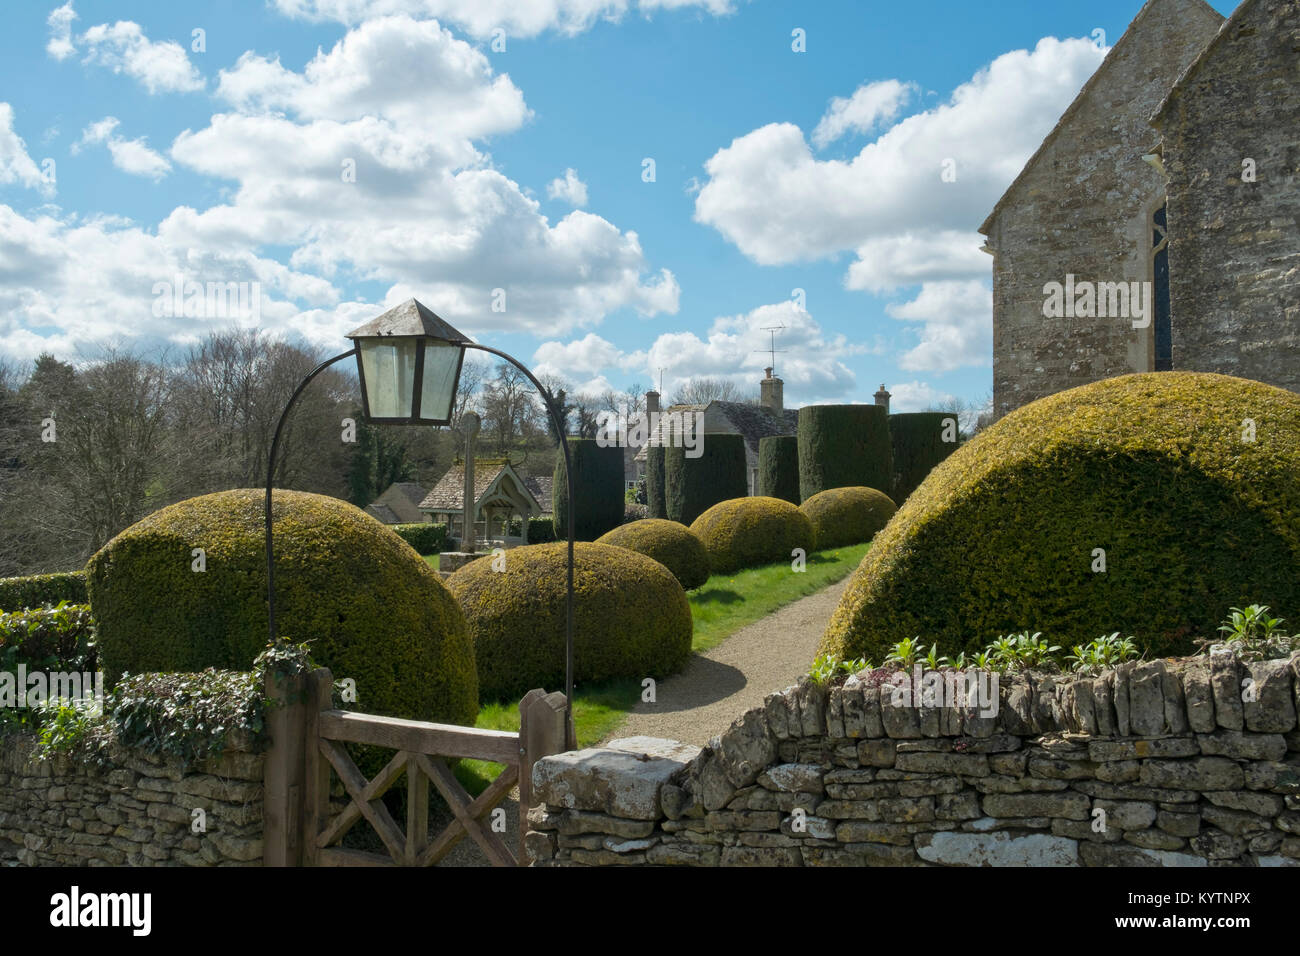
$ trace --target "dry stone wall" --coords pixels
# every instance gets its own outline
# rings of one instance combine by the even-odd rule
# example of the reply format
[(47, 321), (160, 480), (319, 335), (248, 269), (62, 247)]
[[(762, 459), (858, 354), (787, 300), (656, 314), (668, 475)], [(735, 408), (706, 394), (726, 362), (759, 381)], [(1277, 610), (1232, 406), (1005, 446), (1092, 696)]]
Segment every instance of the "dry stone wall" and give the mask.
[(886, 671), (865, 672), (831, 688), (807, 682), (770, 696), (702, 749), (651, 738), (631, 738), (542, 760), (536, 766), (527, 847), (536, 865), (851, 866), (954, 865), (1151, 866), (1300, 865), (1300, 732), (1297, 728), (1299, 658), (1244, 664), (1229, 653), (1206, 658), (1126, 664), (1092, 679), (1032, 674), (1002, 680), (994, 708), (898, 706)]
[[(0, 863), (47, 866), (262, 865), (263, 756), (238, 738), (231, 740), (222, 756), (186, 769), (178, 760), (115, 747), (102, 767), (61, 756), (46, 760), (33, 756), (35, 739), (28, 735), (0, 736)], [(202, 809), (202, 828), (197, 830), (195, 809)]]

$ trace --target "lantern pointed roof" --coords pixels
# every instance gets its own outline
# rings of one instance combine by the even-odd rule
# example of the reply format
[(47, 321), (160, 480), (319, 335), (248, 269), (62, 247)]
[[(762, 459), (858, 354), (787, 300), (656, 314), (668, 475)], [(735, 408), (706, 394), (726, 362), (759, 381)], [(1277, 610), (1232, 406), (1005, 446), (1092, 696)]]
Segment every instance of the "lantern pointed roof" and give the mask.
[(419, 301), (411, 298), (347, 334), (348, 338), (385, 336), (428, 337), (455, 343), (469, 343), (470, 338), (456, 329)]

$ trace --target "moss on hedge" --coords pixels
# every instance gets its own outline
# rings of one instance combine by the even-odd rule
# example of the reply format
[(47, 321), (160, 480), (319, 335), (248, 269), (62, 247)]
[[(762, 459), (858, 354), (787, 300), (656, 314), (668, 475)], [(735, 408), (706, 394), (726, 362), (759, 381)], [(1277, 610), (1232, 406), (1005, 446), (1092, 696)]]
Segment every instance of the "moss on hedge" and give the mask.
[[(689, 605), (682, 586), (665, 566), (644, 555), (604, 543), (575, 543), (575, 599), (574, 622), (575, 682), (601, 681), (621, 677), (658, 679), (680, 670), (689, 656), (693, 626)], [(519, 547), (505, 552), (505, 571), (494, 571), (492, 555), (473, 561), (448, 578), (448, 585), (464, 611), (475, 646), (482, 700), (514, 699), (533, 688), (563, 689), (565, 673), (565, 615), (567, 542)]]
[(800, 548), (806, 553), (813, 549), (815, 540), (813, 528), (807, 517), (792, 503), (775, 498), (756, 496), (728, 500), (713, 506), (693, 523), (690, 530), (704, 543), (713, 573), (730, 573), (744, 568), (791, 560), (793, 549)]
[(815, 545), (818, 550), (868, 542), (884, 527), (897, 511), (894, 501), (887, 495), (877, 490), (864, 487), (846, 487), (827, 490), (811, 497), (800, 506), (800, 510), (810, 519), (815, 535)]
[(622, 547), (650, 557), (667, 567), (687, 591), (704, 585), (710, 575), (710, 567), (708, 554), (703, 544), (690, 530), (679, 523), (663, 519), (644, 519), (628, 523), (604, 535), (597, 543)]
[(759, 440), (757, 487), (755, 491), (757, 495), (782, 499), (798, 505), (800, 501), (798, 439), (795, 435), (766, 437)]
[[(472, 648), (462, 613), (438, 576), (404, 541), (375, 519), (340, 499), (298, 492), (274, 492), (277, 622), (280, 634), (297, 641), (311, 641), (311, 656), (339, 677), (356, 680), (359, 707), (369, 713), (472, 725), (477, 715), (477, 689)], [(247, 670), (267, 642), (263, 491), (245, 489), (195, 497), (156, 512), (109, 541), (88, 563), (90, 601), (99, 627), (100, 660), (111, 682), (125, 671), (197, 671), (208, 667)], [(191, 570), (195, 548), (204, 548), (206, 571)]]
[[(1044, 398), (1007, 415), (941, 463), (878, 537), (854, 576), (822, 640), (821, 653), (881, 660), (890, 644), (917, 636), (947, 652), (979, 649), (994, 637), (1029, 628), (1064, 646), (1117, 631), (1132, 635), (1154, 656), (1191, 652), (1195, 636), (1210, 637), (1230, 607), (1265, 603), (1290, 619), (1300, 610), (1300, 394), (1222, 375), (1171, 372), (1120, 376)], [(1095, 548), (1105, 551), (1105, 573), (1094, 572)], [(1246, 441), (1249, 419), (1255, 423), (1255, 441)]]
[(87, 592), (86, 575), (84, 571), (77, 571), (7, 578), (0, 579), (0, 611), (13, 611), (58, 604), (61, 600), (73, 604), (83, 604), (87, 602)]
[[(955, 412), (919, 412), (889, 415), (888, 421), (891, 439), (894, 474), (891, 495), (895, 502), (904, 502), (937, 465), (957, 449), (958, 418)], [(950, 435), (954, 440), (944, 441)]]
[(667, 515), (665, 499), (665, 448), (660, 445), (647, 445), (646, 450), (646, 468), (645, 481), (648, 516), (653, 519), (666, 519)]
[(893, 474), (892, 449), (886, 410), (880, 405), (814, 405), (801, 407), (798, 414), (798, 450), (800, 477), (800, 500), (804, 501), (822, 491), (839, 487), (892, 488)]
[(744, 437), (736, 434), (709, 434), (699, 436), (699, 457), (688, 457), (686, 448), (680, 444), (665, 448), (665, 502), (667, 519), (689, 525), (715, 503), (748, 495), (747, 462)]
[[(615, 446), (601, 447), (596, 439), (568, 438), (574, 478), (575, 502), (575, 540), (592, 541), (621, 523), (623, 519), (624, 493), (624, 469), (623, 450)], [(567, 478), (563, 459), (557, 456), (552, 485), (554, 527), (559, 535), (567, 536)]]

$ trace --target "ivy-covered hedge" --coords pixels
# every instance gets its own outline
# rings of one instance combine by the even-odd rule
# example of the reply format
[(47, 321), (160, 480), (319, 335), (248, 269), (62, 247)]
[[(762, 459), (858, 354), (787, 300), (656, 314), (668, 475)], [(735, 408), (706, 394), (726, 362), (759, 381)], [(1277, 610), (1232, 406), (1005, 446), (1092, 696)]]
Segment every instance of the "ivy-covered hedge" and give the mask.
[(447, 535), (447, 527), (442, 523), (413, 523), (390, 525), (389, 527), (421, 555), (439, 554), (446, 549)]
[(895, 504), (887, 495), (874, 489), (862, 487), (843, 487), (820, 492), (803, 503), (799, 508), (810, 520), (816, 536), (816, 546), (819, 550), (868, 542), (884, 527), (897, 511)]
[(57, 604), (62, 601), (74, 604), (85, 604), (88, 598), (87, 593), (86, 575), (84, 571), (78, 571), (18, 577), (0, 578), (0, 611), (12, 611)]
[[(577, 540), (592, 541), (622, 523), (624, 500), (624, 468), (623, 449), (615, 446), (601, 447), (595, 439), (572, 438), (568, 439), (574, 476), (575, 502), (575, 536)], [(567, 536), (567, 487), (563, 457), (557, 457), (552, 485), (554, 526)]]
[(805, 554), (814, 548), (815, 536), (811, 523), (796, 505), (779, 499), (755, 496), (732, 499), (712, 506), (692, 524), (690, 530), (704, 543), (713, 573), (730, 573), (744, 568), (791, 560), (794, 549), (802, 549)]
[(886, 410), (880, 405), (811, 405), (799, 409), (797, 434), (800, 480), (800, 500), (805, 501), (821, 491), (839, 487), (891, 488), (893, 480), (892, 449)]
[(895, 502), (904, 502), (937, 465), (958, 448), (958, 421), (956, 413), (940, 412), (890, 414), (888, 421), (891, 438), (894, 472), (891, 496)]
[(33, 669), (79, 672), (94, 671), (97, 667), (96, 628), (89, 606), (60, 603), (52, 607), (38, 607), (0, 614), (0, 672), (13, 672), (20, 663)]
[(978, 650), (1002, 634), (1040, 630), (1055, 645), (1086, 643), (1104, 634), (1131, 634), (1150, 656), (1190, 653), (1195, 638), (1212, 638), (1226, 608), (1258, 603), (1283, 611), (1300, 606), (1300, 394), (1232, 377), (1179, 371), (1116, 377), (1054, 395), (1020, 408), (985, 430), (940, 464), (879, 535), (855, 574), (822, 640), (821, 653), (882, 660), (892, 644), (919, 636), (945, 653)]
[(646, 467), (645, 482), (648, 518), (667, 519), (665, 478), (665, 448), (660, 445), (649, 445), (646, 449)]
[(709, 558), (704, 546), (691, 530), (678, 523), (664, 519), (645, 519), (628, 523), (603, 536), (597, 543), (622, 547), (650, 557), (667, 567), (687, 591), (702, 586), (710, 576)]
[[(657, 561), (625, 549), (604, 544), (580, 542), (575, 545), (575, 603), (574, 620), (575, 682), (593, 682), (622, 677), (658, 679), (680, 670), (690, 654), (693, 623), (685, 592), (670, 571)], [(532, 688), (563, 689), (565, 671), (566, 542), (519, 547), (505, 552), (505, 571), (493, 571), (493, 557), (487, 556), (462, 567), (448, 579), (448, 585), (464, 610), (473, 638), (483, 701), (514, 700)]]
[(747, 464), (744, 436), (732, 434), (708, 434), (699, 437), (698, 458), (687, 457), (687, 449), (679, 444), (665, 448), (665, 502), (667, 519), (689, 525), (717, 502), (748, 495)]
[[(472, 725), (478, 712), (473, 652), (462, 613), (436, 573), (384, 525), (346, 502), (322, 495), (277, 490), (274, 511), (278, 631), (288, 638), (312, 641), (313, 656), (338, 677), (355, 679), (360, 704), (368, 713)], [(88, 568), (91, 603), (99, 628), (100, 660), (110, 684), (124, 672), (198, 671), (208, 667), (247, 670), (267, 643), (267, 620), (263, 509), (264, 491), (247, 489), (196, 497), (161, 510), (122, 532), (91, 558)], [(194, 570), (194, 549), (204, 549), (205, 571)]]
[(756, 494), (788, 501), (796, 505), (801, 502), (798, 449), (798, 438), (793, 435), (783, 436), (773, 436), (760, 439), (758, 457), (758, 479)]

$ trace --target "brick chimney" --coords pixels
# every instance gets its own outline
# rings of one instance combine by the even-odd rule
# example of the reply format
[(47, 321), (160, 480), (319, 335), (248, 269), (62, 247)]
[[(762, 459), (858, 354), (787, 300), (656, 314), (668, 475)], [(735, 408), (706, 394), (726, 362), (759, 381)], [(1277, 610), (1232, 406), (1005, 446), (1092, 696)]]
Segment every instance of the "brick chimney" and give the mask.
[(653, 389), (645, 392), (645, 409), (648, 414), (660, 411), (660, 393)]
[(874, 395), (875, 404), (883, 407), (888, 414), (891, 395), (886, 389), (885, 385), (882, 383), (879, 390)]
[(774, 415), (780, 417), (783, 413), (783, 380), (773, 375), (773, 369), (769, 366), (765, 371), (765, 377), (760, 384), (760, 404)]

